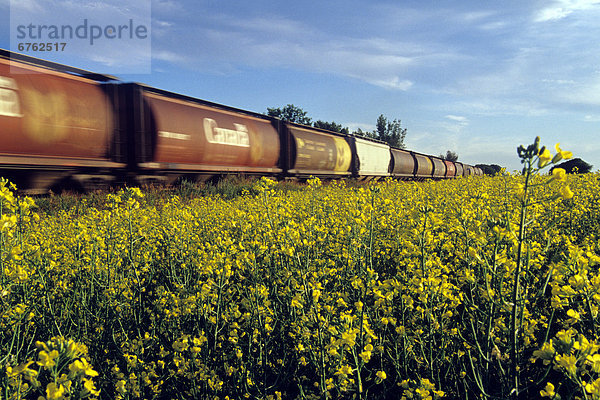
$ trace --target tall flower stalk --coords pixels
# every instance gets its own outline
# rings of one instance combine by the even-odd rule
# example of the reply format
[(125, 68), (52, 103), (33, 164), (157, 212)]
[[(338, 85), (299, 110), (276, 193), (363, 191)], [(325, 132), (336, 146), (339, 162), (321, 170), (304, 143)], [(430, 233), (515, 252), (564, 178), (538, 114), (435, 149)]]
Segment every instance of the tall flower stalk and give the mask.
[[(526, 148), (522, 145), (518, 147), (517, 152), (523, 166), (522, 174), (524, 178), (524, 184), (515, 191), (520, 204), (517, 240), (517, 252), (516, 265), (513, 276), (513, 289), (511, 299), (511, 309), (510, 328), (511, 336), (510, 359), (510, 381), (512, 386), (510, 394), (512, 398), (518, 398), (521, 387), (519, 374), (520, 356), (519, 351), (522, 332), (522, 317), (526, 300), (521, 287), (521, 279), (523, 272), (527, 270), (529, 260), (524, 256), (524, 252), (528, 250), (528, 235), (527, 228), (531, 221), (528, 220), (528, 211), (534, 202), (531, 191), (537, 186), (543, 185), (550, 182), (532, 183), (533, 177), (543, 169), (563, 159), (572, 158), (572, 153), (560, 149), (559, 144), (556, 145), (557, 154), (553, 157), (549, 150), (544, 146), (540, 148), (540, 138), (536, 137), (535, 142)], [(568, 186), (562, 186), (558, 195), (552, 195), (552, 200), (561, 197), (568, 199), (574, 195)], [(564, 180), (566, 171), (557, 168), (550, 179)]]

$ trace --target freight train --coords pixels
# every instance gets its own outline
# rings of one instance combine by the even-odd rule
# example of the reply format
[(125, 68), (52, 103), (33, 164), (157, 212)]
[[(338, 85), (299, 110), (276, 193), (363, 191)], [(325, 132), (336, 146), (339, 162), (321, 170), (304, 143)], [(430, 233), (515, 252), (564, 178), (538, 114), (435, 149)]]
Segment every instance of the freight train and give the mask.
[(85, 189), (121, 184), (171, 183), (181, 178), (196, 181), (232, 174), (267, 176), (302, 179), (312, 176), (324, 178), (349, 177), (364, 179), (391, 177), (406, 179), (438, 179), (483, 174), (481, 169), (457, 162), (450, 162), (437, 157), (391, 147), (385, 143), (367, 138), (333, 132), (287, 122), (261, 114), (233, 108), (135, 83), (125, 83), (112, 76), (98, 74), (0, 49), (0, 175), (9, 179), (25, 190), (42, 193), (58, 186), (72, 185)]

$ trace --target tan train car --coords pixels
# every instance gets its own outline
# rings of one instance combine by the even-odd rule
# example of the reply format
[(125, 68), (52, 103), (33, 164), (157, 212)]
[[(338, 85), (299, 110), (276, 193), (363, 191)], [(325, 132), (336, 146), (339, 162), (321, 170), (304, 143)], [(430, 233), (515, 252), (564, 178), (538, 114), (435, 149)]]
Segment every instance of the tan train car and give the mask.
[(344, 135), (311, 127), (296, 124), (281, 122), (282, 143), (284, 143), (284, 151), (282, 152), (283, 166), (289, 176), (304, 178), (311, 176), (328, 177), (342, 177), (351, 175), (352, 150)]

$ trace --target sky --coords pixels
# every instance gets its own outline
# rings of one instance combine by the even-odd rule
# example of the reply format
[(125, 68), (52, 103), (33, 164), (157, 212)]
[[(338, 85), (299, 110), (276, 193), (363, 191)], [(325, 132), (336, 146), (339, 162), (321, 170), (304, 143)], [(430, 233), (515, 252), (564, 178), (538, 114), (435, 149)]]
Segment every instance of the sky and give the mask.
[(380, 113), (390, 120), (398, 119), (407, 131), (406, 148), (435, 156), (452, 150), (467, 164), (499, 164), (510, 171), (521, 169), (515, 148), (532, 143), (536, 136), (554, 152), (555, 144), (600, 169), (600, 0), (547, 0), (487, 2), (471, 0), (404, 1), (354, 0), (311, 1), (299, 0), (291, 2), (260, 0), (249, 2), (222, 0), (155, 0), (151, 1), (125, 0), (109, 5), (110, 1), (40, 0), (0, 0), (0, 48), (15, 50), (15, 16), (28, 15), (39, 25), (52, 16), (74, 23), (103, 13), (107, 19), (116, 14), (148, 24), (148, 45), (127, 49), (100, 38), (91, 51), (38, 53), (39, 57), (175, 92), (264, 114), (268, 108), (293, 104), (303, 109), (313, 120), (334, 121), (352, 129), (372, 130)]

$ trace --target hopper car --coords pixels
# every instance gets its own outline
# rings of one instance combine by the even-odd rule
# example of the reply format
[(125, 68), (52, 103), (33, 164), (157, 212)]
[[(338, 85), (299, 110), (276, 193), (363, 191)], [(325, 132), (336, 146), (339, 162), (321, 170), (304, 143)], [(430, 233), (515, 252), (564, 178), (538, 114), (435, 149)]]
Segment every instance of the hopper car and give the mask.
[(295, 124), (261, 114), (222, 105), (136, 83), (123, 82), (112, 76), (94, 73), (0, 49), (0, 175), (9, 179), (26, 191), (42, 193), (57, 187), (99, 188), (119, 184), (139, 185), (150, 183), (168, 184), (183, 178), (194, 181), (235, 174), (301, 179), (308, 177), (374, 179), (389, 177), (401, 179), (444, 179), (484, 174), (479, 168), (429, 155), (392, 147), (386, 143), (371, 139)]

